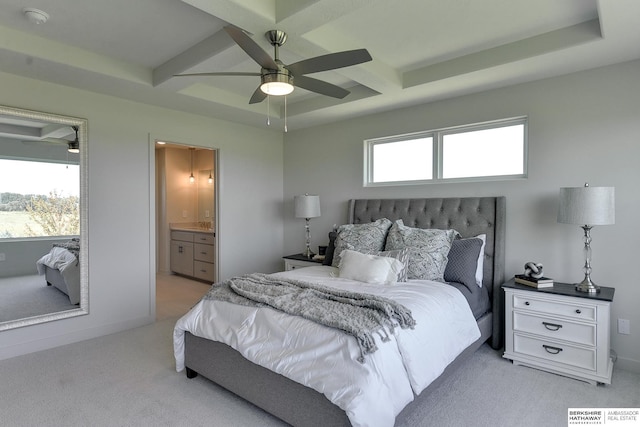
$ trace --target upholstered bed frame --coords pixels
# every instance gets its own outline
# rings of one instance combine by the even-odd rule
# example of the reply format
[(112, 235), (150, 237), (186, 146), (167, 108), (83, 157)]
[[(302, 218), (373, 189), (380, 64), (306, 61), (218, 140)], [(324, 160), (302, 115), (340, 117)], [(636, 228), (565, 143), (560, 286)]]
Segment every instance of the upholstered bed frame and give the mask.
[[(493, 348), (499, 349), (503, 344), (504, 298), (500, 288), (504, 280), (505, 228), (506, 203), (504, 197), (470, 197), (464, 198), (402, 199), (383, 199), (349, 200), (349, 223), (366, 223), (381, 218), (402, 219), (407, 227), (456, 229), (464, 238), (486, 233), (485, 259), (482, 284), (487, 287), (492, 301), (492, 310), (477, 319), (482, 336), (448, 366), (444, 373), (408, 405), (397, 417), (396, 424), (403, 424), (422, 403), (428, 394), (465, 360), (489, 339)], [(200, 374), (290, 424), (296, 426), (318, 426), (319, 419), (324, 426), (350, 426), (346, 413), (333, 404), (320, 393), (246, 360), (236, 351), (224, 344), (208, 340), (186, 333), (185, 340), (185, 361), (188, 377), (192, 378)]]

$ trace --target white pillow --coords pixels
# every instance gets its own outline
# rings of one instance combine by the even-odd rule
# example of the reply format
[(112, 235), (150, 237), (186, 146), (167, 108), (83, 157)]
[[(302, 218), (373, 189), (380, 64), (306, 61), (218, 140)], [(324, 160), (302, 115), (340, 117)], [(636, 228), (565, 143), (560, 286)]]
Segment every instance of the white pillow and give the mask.
[(392, 258), (360, 253), (356, 251), (346, 249), (341, 252), (341, 258), (339, 266), (339, 277), (350, 279), (373, 284), (388, 285), (394, 285), (397, 281), (398, 274), (404, 266), (399, 260)]
[(476, 275), (475, 274), (476, 284), (480, 287), (482, 287), (484, 258), (486, 242), (486, 234), (481, 234), (474, 237), (481, 239), (483, 243), (482, 244), (477, 264)]

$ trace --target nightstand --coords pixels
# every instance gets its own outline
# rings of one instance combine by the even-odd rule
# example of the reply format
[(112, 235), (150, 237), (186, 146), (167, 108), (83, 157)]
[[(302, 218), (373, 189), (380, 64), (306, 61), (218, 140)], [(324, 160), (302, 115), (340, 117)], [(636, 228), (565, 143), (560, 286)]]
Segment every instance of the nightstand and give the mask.
[(295, 255), (290, 255), (283, 257), (285, 264), (285, 270), (288, 271), (293, 270), (299, 268), (313, 266), (322, 265), (323, 260), (316, 260), (308, 258), (302, 254), (293, 254)]
[(505, 351), (503, 357), (512, 360), (514, 364), (527, 366), (585, 381), (595, 385), (599, 383), (611, 384), (613, 362), (610, 357), (610, 306), (616, 289), (603, 286), (598, 294), (589, 294), (576, 291), (573, 284), (555, 283), (553, 287), (543, 288), (534, 288), (518, 284), (513, 279), (502, 286), (505, 293)]

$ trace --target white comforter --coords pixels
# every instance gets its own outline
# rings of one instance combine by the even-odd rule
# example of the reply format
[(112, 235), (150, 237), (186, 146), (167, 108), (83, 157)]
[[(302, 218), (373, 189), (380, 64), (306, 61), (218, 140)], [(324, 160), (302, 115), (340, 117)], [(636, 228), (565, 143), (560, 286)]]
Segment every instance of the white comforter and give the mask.
[(364, 365), (356, 361), (361, 352), (354, 338), (334, 329), (271, 309), (241, 306), (219, 301), (202, 300), (177, 322), (174, 331), (174, 350), (177, 371), (184, 370), (184, 332), (188, 331), (197, 336), (225, 343), (241, 353), (246, 359), (323, 393), (328, 399), (346, 412), (353, 426), (393, 426), (397, 414), (425, 388), (468, 346), (480, 337), (479, 329), (466, 300), (456, 288), (439, 282), (413, 280), (393, 286), (370, 285), (352, 280), (337, 278), (337, 268), (318, 266), (277, 273), (279, 275), (360, 292), (365, 292), (393, 299), (410, 309), (417, 324), (414, 330), (397, 328), (389, 343), (377, 340), (379, 350), (366, 357)]

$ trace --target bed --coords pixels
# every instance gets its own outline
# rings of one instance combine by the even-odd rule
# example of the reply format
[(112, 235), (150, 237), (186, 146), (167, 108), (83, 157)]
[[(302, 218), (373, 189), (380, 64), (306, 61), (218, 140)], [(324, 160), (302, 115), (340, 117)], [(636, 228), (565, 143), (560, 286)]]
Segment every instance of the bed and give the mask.
[[(480, 346), (488, 341), (495, 350), (501, 347), (503, 338), (504, 306), (500, 287), (504, 279), (505, 205), (504, 197), (471, 197), (467, 198), (411, 199), (365, 199), (349, 201), (349, 224), (369, 224), (385, 218), (394, 223), (400, 219), (407, 228), (457, 230), (459, 240), (485, 235), (481, 287), (465, 289), (438, 283), (439, 288), (471, 305), (465, 306), (479, 337), (464, 345), (435, 378), (428, 378), (426, 387), (412, 394), (406, 403), (394, 400), (378, 406), (400, 406), (394, 409), (393, 418), (389, 422), (389, 414), (380, 414), (381, 425), (401, 424), (417, 410), (430, 391), (441, 382)], [(200, 374), (290, 424), (297, 426), (315, 426), (322, 419), (322, 425), (369, 425), (367, 418), (358, 418), (348, 406), (345, 410), (342, 402), (334, 403), (326, 397), (329, 393), (312, 388), (281, 374), (250, 361), (230, 345), (198, 336), (199, 330), (189, 331), (187, 315), (176, 324), (174, 343), (178, 371), (184, 366), (189, 379)], [(472, 308), (473, 300), (480, 294), (484, 294), (485, 308)], [(385, 342), (372, 357), (385, 357), (391, 351)], [(309, 269), (299, 269), (300, 273), (309, 276), (326, 273)], [(411, 340), (396, 338), (399, 348)], [(225, 319), (219, 318), (212, 323), (224, 324)], [(333, 338), (327, 341), (331, 345), (339, 339)], [(285, 367), (284, 373), (296, 367)], [(357, 370), (359, 366), (354, 364), (350, 369)], [(328, 377), (327, 382), (333, 382), (333, 377)], [(374, 365), (383, 364), (376, 359)], [(396, 335), (402, 338), (404, 331)], [(363, 388), (365, 395), (370, 391)]]
[(36, 263), (37, 270), (40, 275), (44, 275), (47, 286), (54, 286), (68, 296), (71, 304), (80, 304), (80, 291), (79, 238), (73, 238), (68, 241), (54, 244), (50, 252), (41, 257)]

